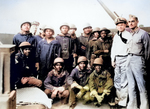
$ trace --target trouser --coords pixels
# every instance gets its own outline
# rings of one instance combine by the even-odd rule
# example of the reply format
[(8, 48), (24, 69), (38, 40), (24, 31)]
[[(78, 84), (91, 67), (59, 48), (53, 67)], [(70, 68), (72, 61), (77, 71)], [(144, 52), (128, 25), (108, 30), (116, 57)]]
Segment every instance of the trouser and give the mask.
[(63, 100), (62, 102), (65, 104), (68, 103), (69, 91), (70, 90), (65, 90), (62, 92), (60, 94), (59, 90), (58, 93), (55, 95), (52, 90), (48, 89), (44, 89), (46, 90), (44, 92), (49, 96), (47, 97), (51, 97), (53, 99), (57, 97), (60, 99), (64, 99)]
[(128, 87), (127, 89), (128, 83), (126, 73), (126, 62), (127, 58), (126, 56), (124, 57), (118, 57), (117, 55), (116, 60), (115, 64), (116, 62), (115, 72), (114, 81), (114, 85), (116, 89), (116, 94), (118, 98), (119, 102), (118, 101), (118, 105), (122, 106), (126, 106), (127, 102), (128, 92)]
[(140, 109), (149, 109), (148, 103), (147, 92), (145, 87), (145, 83), (144, 76), (146, 74), (145, 69), (145, 62), (144, 57), (140, 56), (132, 55), (128, 55), (127, 61), (128, 59), (127, 66), (127, 73), (128, 85), (129, 89), (128, 87), (129, 97), (129, 102), (127, 108), (128, 109), (137, 109), (137, 99), (135, 87), (137, 83), (138, 91), (139, 89), (140, 101)]

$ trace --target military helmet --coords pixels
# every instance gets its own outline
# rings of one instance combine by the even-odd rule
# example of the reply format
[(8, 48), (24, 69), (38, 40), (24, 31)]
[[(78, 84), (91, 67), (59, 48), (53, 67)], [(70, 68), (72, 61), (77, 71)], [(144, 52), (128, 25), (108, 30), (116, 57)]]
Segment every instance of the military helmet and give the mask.
[(23, 42), (19, 45), (20, 49), (22, 47), (28, 47), (26, 46), (31, 47), (31, 44), (28, 42)]
[(70, 28), (77, 30), (77, 28), (74, 24), (70, 24)]
[(115, 20), (115, 24), (118, 25), (120, 23), (125, 23), (126, 25), (127, 21), (125, 18), (121, 17), (117, 17)]
[(40, 30), (44, 30), (46, 26), (47, 25), (40, 25), (39, 28)]
[(92, 26), (88, 23), (87, 23), (83, 25), (83, 30), (86, 28), (91, 27), (92, 29)]
[(69, 23), (64, 22), (66, 23), (62, 23), (60, 27), (61, 30), (62, 26), (68, 26), (66, 27), (70, 28), (68, 24)]
[(101, 58), (96, 58), (93, 63), (93, 66), (95, 64), (99, 65), (103, 65), (103, 59)]
[(92, 31), (92, 34), (94, 34), (94, 32), (100, 32), (100, 28), (99, 27), (95, 27)]
[(27, 23), (30, 25), (31, 28), (31, 22), (30, 22), (26, 21), (28, 22), (23, 22), (20, 27), (21, 29), (23, 25)]
[(104, 27), (100, 30), (100, 34), (102, 31), (105, 31), (107, 34), (110, 33), (110, 30), (105, 27)]
[(84, 56), (80, 56), (78, 59), (77, 63), (79, 64), (81, 62), (87, 62), (87, 58)]
[(54, 29), (50, 26), (45, 26), (44, 30), (43, 30), (45, 33), (46, 29), (49, 29), (53, 31), (54, 33)]
[(62, 58), (58, 57), (56, 59), (55, 57), (54, 64), (59, 63), (64, 63), (64, 60)]

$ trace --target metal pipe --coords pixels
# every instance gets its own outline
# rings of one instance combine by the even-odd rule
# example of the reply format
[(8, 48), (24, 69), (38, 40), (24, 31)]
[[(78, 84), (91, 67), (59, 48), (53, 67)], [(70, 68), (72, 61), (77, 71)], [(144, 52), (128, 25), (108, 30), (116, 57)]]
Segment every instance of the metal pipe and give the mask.
[(116, 18), (116, 17), (107, 7), (101, 0), (97, 0), (104, 9), (113, 20), (117, 19)]

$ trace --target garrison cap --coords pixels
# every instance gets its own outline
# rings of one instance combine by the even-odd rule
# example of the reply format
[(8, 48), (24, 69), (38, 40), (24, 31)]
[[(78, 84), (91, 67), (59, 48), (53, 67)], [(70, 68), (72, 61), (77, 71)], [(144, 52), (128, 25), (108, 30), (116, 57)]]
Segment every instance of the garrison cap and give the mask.
[(138, 19), (139, 18), (134, 15), (129, 14), (129, 18), (135, 18), (137, 21)]

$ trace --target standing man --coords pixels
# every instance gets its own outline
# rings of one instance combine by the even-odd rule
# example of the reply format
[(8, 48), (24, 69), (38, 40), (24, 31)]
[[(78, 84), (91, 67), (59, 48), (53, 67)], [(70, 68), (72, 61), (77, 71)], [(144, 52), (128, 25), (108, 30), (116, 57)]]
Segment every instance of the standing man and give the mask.
[(102, 56), (102, 57), (104, 61), (104, 68), (106, 71), (106, 69), (110, 71), (111, 71), (111, 60), (110, 55), (112, 43), (112, 39), (109, 37), (108, 36), (109, 32), (110, 34), (110, 30), (104, 27), (104, 29), (103, 27), (100, 31), (100, 37), (96, 42), (95, 46), (94, 47), (94, 53), (96, 56), (97, 57)]
[(116, 89), (116, 94), (118, 98), (119, 101), (118, 104), (120, 107), (126, 107), (127, 103), (128, 91), (128, 86), (127, 88), (128, 83), (126, 75), (127, 71), (126, 70), (127, 51), (127, 43), (129, 43), (129, 42), (131, 38), (131, 37), (130, 33), (125, 30), (126, 26), (127, 26), (127, 22), (125, 18), (119, 17), (115, 19), (116, 29), (117, 27), (118, 31), (116, 35), (114, 36), (113, 41), (112, 47), (111, 50), (111, 58), (112, 66), (115, 68), (114, 73), (115, 71), (114, 81), (114, 85)]
[(78, 49), (79, 47), (80, 52), (79, 55), (82, 56), (86, 56), (88, 43), (91, 38), (90, 35), (91, 37), (92, 27), (91, 25), (87, 23), (87, 24), (84, 25), (83, 30), (84, 33), (78, 38), (80, 43)]
[(72, 41), (73, 41), (74, 48), (73, 52), (74, 51), (73, 56), (74, 60), (73, 65), (74, 68), (77, 64), (77, 60), (79, 51), (78, 48), (78, 46), (79, 42), (75, 32), (76, 32), (77, 28), (74, 24), (71, 24), (70, 26), (69, 33), (71, 36)]
[(66, 69), (69, 73), (70, 74), (72, 69), (73, 61), (73, 56), (74, 50), (73, 52), (74, 48), (73, 43), (71, 38), (69, 34), (68, 33), (70, 27), (69, 26), (67, 23), (63, 23), (60, 27), (60, 29), (61, 33), (56, 36), (56, 40), (58, 40), (58, 41), (61, 45), (62, 51), (61, 52), (63, 60), (64, 58), (64, 63), (66, 67), (65, 66), (65, 71)]
[(137, 17), (133, 15), (129, 15), (129, 19), (128, 23), (129, 27), (131, 30), (130, 32), (132, 36), (131, 35), (132, 39), (130, 43), (129, 42), (128, 50), (129, 56), (128, 54), (127, 72), (127, 77), (128, 81), (129, 101), (127, 108), (128, 109), (136, 109), (137, 107), (137, 100), (135, 87), (137, 83), (137, 85), (139, 92), (141, 105), (140, 103), (140, 109), (149, 109), (148, 102), (147, 92), (145, 87), (146, 83), (145, 85), (144, 75), (146, 75), (145, 66), (145, 62), (148, 61), (148, 60), (150, 56), (150, 38), (147, 32), (143, 30), (138, 27), (138, 22), (139, 22)]

